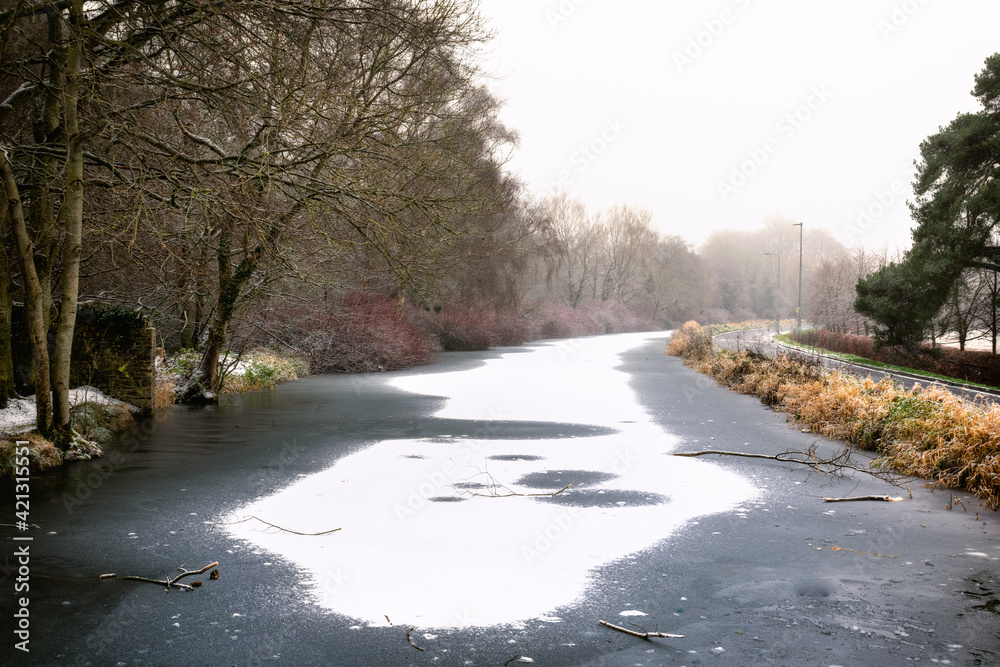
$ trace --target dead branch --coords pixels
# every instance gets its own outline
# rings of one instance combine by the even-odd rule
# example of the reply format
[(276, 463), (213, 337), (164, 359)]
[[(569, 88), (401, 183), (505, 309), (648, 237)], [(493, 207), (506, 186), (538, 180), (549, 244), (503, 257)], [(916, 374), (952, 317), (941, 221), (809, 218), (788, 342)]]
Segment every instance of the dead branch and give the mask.
[(873, 553), (865, 552), (857, 550), (845, 548), (840, 547), (835, 545), (836, 546), (829, 548), (824, 549), (826, 550), (837, 551), (842, 551), (854, 553), (862, 555), (866, 555), (885, 558), (893, 559), (897, 559), (901, 558), (897, 555), (888, 555)]
[(505, 662), (503, 667), (507, 667), (511, 663), (516, 661), (520, 659), (520, 654), (518, 654), (513, 657)]
[(866, 496), (861, 496), (837, 498), (826, 497), (822, 498), (824, 502), (843, 502), (866, 501), (900, 502), (904, 499), (901, 497), (892, 497), (887, 495), (883, 496), (877, 495), (868, 495)]
[[(100, 575), (99, 579), (131, 580), (162, 585), (165, 586), (168, 593), (172, 587), (187, 590), (193, 590), (197, 587), (203, 584), (199, 581), (189, 584), (179, 583), (180, 579), (190, 576), (201, 574), (213, 568), (218, 567), (219, 563), (217, 561), (209, 564), (199, 570), (191, 571), (182, 571), (182, 573), (172, 578), (168, 576), (161, 580), (144, 577), (129, 575), (119, 576), (113, 573)], [(211, 579), (219, 579), (216, 575), (217, 569), (212, 574)]]
[(330, 534), (342, 530), (342, 528), (339, 528), (316, 533), (305, 533), (296, 531), (279, 526), (252, 515), (233, 522), (217, 524), (218, 525), (235, 525), (252, 520), (258, 521), (270, 527), (289, 533), (302, 536), (320, 536)]
[(750, 453), (720, 450), (706, 450), (695, 452), (675, 452), (673, 456), (686, 457), (694, 457), (716, 455), (768, 460), (803, 465), (822, 474), (828, 474), (839, 477), (844, 476), (844, 471), (861, 472), (898, 487), (902, 486), (900, 482), (902, 478), (888, 471), (874, 470), (869, 466), (856, 464), (851, 460), (851, 448), (846, 448), (839, 454), (829, 459), (822, 459), (817, 456), (814, 444), (807, 452), (797, 451), (787, 451), (772, 455)]
[(412, 640), (411, 635), (415, 627), (410, 627), (407, 632), (406, 637), (409, 644), (414, 648), (422, 652), (427, 650), (426, 649), (415, 644)]
[[(511, 497), (553, 497), (558, 495), (570, 488), (582, 477), (582, 474), (572, 482), (554, 492), (536, 493), (522, 493), (514, 491), (499, 482), (487, 471), (480, 471), (477, 476), (482, 475), (486, 475), (489, 481), (487, 485), (489, 493), (479, 493), (467, 491), (462, 491), (467, 495), (474, 497), (504, 498)], [(497, 489), (502, 489), (506, 493), (498, 493)]]
[(599, 623), (605, 626), (620, 632), (636, 637), (647, 640), (654, 637), (675, 639), (684, 638), (684, 635), (665, 633), (655, 631), (649, 632), (639, 626), (642, 632), (631, 630), (599, 619)]

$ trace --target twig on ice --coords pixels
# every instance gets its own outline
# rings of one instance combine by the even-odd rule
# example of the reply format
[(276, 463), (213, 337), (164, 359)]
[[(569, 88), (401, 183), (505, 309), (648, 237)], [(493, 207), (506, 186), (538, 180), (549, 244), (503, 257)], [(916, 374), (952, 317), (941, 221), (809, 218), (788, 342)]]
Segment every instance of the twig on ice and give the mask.
[(521, 658), (520, 654), (518, 654), (513, 657), (505, 662), (503, 667), (508, 667), (509, 664), (516, 661)]
[[(219, 563), (217, 561), (209, 564), (199, 570), (191, 571), (182, 571), (182, 573), (172, 578), (168, 576), (161, 580), (143, 577), (129, 575), (119, 576), (113, 573), (100, 575), (98, 579), (107, 579), (130, 580), (158, 584), (166, 586), (168, 593), (171, 587), (174, 587), (186, 590), (192, 590), (203, 583), (199, 581), (192, 584), (187, 584), (179, 583), (179, 580), (186, 577), (204, 573), (210, 569), (218, 567)], [(213, 571), (212, 579), (218, 578)]]
[(843, 476), (845, 470), (864, 473), (898, 487), (903, 486), (898, 482), (901, 478), (889, 472), (872, 470), (870, 466), (855, 464), (851, 459), (851, 448), (845, 448), (840, 454), (828, 459), (821, 459), (816, 455), (815, 444), (806, 451), (787, 451), (772, 455), (750, 453), (720, 450), (706, 450), (694, 452), (675, 452), (673, 456), (686, 457), (695, 457), (715, 455), (770, 460), (803, 465), (820, 473), (825, 473), (837, 476)]
[(897, 559), (901, 557), (897, 555), (887, 555), (860, 551), (852, 549), (843, 548), (836, 546), (829, 548), (817, 548), (822, 549), (834, 551), (842, 551), (854, 553), (862, 555), (868, 555), (872, 556), (893, 559)]
[(861, 496), (838, 498), (824, 497), (823, 502), (842, 502), (865, 501), (901, 502), (904, 498), (900, 497), (892, 497), (887, 495), (883, 496), (879, 495), (869, 495), (865, 496)]
[(685, 635), (664, 633), (656, 631), (650, 632), (642, 628), (642, 632), (631, 630), (599, 619), (599, 623), (607, 627), (626, 634), (643, 639), (649, 639), (654, 637), (675, 639), (684, 638)]
[[(578, 476), (575, 480), (554, 492), (534, 493), (525, 493), (515, 492), (499, 482), (487, 471), (480, 471), (479, 475), (486, 475), (489, 481), (487, 485), (488, 493), (465, 492), (470, 496), (477, 497), (502, 498), (513, 497), (553, 497), (558, 495), (567, 490), (579, 481), (583, 474)], [(506, 493), (499, 493), (497, 489), (502, 489)]]
[(426, 649), (415, 644), (412, 640), (411, 635), (415, 627), (410, 627), (407, 632), (406, 637), (409, 644), (414, 648), (420, 651), (426, 651)]
[(330, 534), (342, 530), (342, 528), (339, 528), (316, 533), (305, 533), (296, 531), (279, 526), (263, 520), (258, 517), (252, 515), (230, 523), (217, 524), (220, 525), (234, 525), (246, 522), (252, 520), (258, 521), (270, 527), (289, 533), (304, 536), (320, 536)]

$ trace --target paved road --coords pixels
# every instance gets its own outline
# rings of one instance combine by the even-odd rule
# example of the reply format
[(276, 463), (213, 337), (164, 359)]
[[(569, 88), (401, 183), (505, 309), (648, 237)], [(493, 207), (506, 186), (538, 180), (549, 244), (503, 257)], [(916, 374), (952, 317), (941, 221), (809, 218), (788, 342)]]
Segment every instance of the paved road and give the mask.
[(965, 387), (955, 383), (943, 383), (903, 373), (887, 373), (876, 369), (840, 361), (830, 357), (798, 351), (791, 347), (778, 343), (773, 339), (771, 330), (756, 329), (731, 332), (717, 336), (715, 340), (718, 345), (732, 349), (754, 349), (768, 354), (785, 353), (798, 354), (818, 362), (827, 367), (849, 372), (864, 377), (869, 376), (877, 381), (890, 376), (908, 388), (918, 383), (925, 387), (930, 383), (935, 383), (970, 401), (980, 401), (988, 403), (994, 403), (1000, 400), (1000, 392), (988, 392)]
[[(757, 496), (728, 510), (704, 515), (639, 551), (596, 568), (580, 598), (539, 617), (501, 626), (415, 629), (408, 644), (405, 625), (362, 623), (314, 604), (307, 572), (281, 556), (252, 547), (207, 521), (253, 497), (273, 493), (322, 468), (370, 451), (384, 438), (436, 440), (483, 436), (522, 443), (558, 436), (585, 443), (610, 435), (590, 425), (537, 421), (449, 419), (431, 416), (444, 405), (440, 398), (410, 394), (388, 385), (381, 376), (313, 378), (233, 400), (215, 409), (177, 408), (168, 418), (144, 425), (150, 436), (120, 447), (102, 462), (67, 467), (62, 473), (32, 480), (31, 520), (41, 526), (30, 546), (30, 654), (14, 651), (13, 594), (4, 593), (4, 665), (517, 665), (527, 658), (540, 665), (829, 665), (996, 664), (1000, 657), (1000, 520), (973, 499), (911, 485), (912, 495), (865, 476), (852, 479), (821, 477), (768, 460), (720, 459), (712, 465), (754, 484)], [(663, 354), (663, 339), (653, 339), (621, 355), (619, 368), (651, 421), (674, 436), (673, 448), (690, 451), (711, 448), (770, 453), (816, 445), (821, 454), (839, 451), (839, 445), (795, 430), (752, 398), (728, 392)], [(165, 593), (153, 584), (95, 579), (103, 572), (161, 575), (180, 565), (194, 568), (219, 559), (221, 577), (190, 593)], [(598, 618), (686, 635), (684, 639), (639, 640), (599, 626)], [(472, 371), (510, 351), (445, 356), (434, 372)], [(903, 495), (904, 502), (825, 504), (821, 497), (872, 494)], [(690, 502), (711, 504), (726, 488), (686, 489), (683, 479), (666, 479)], [(15, 590), (15, 532), (5, 533), (3, 588)], [(13, 489), (3, 484), (0, 513), (13, 515)], [(638, 531), (649, 527), (640, 514), (628, 526)], [(409, 572), (414, 586), (421, 582), (421, 570)]]

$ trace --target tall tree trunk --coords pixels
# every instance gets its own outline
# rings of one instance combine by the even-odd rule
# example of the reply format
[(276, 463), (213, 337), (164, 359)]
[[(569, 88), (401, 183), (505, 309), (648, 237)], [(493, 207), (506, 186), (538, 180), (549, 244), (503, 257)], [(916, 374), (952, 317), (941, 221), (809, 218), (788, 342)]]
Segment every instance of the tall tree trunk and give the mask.
[(220, 389), (220, 379), (218, 371), (221, 353), (227, 339), (228, 327), (236, 311), (241, 293), (255, 270), (261, 254), (263, 250), (260, 246), (243, 258), (234, 270), (231, 263), (232, 232), (224, 225), (220, 233), (217, 255), (219, 276), (218, 297), (215, 311), (199, 365), (191, 379), (181, 391), (181, 401), (196, 401), (208, 398)]
[(12, 283), (10, 262), (6, 247), (7, 239), (8, 216), (5, 208), (0, 211), (0, 409), (6, 407), (8, 399), (15, 395), (11, 321), (12, 317)]
[(69, 390), (72, 347), (77, 312), (82, 236), (83, 196), (83, 139), (79, 132), (78, 111), (82, 39), (80, 34), (83, 0), (73, 0), (70, 10), (69, 42), (66, 61), (66, 79), (63, 104), (65, 122), (66, 158), (65, 176), (66, 182), (64, 200), (60, 215), (65, 231), (63, 246), (62, 275), (60, 281), (61, 301), (56, 329), (53, 375), (53, 391), (54, 427), (67, 430), (70, 422)]
[(36, 402), (37, 429), (44, 434), (51, 432), (52, 420), (52, 412), (49, 371), (49, 359), (46, 336), (45, 318), (43, 311), (43, 295), (33, 259), (33, 247), (26, 227), (24, 213), (13, 169), (6, 153), (0, 148), (0, 174), (3, 180), (3, 188), (7, 205), (7, 212), (16, 245), (18, 257), (25, 283), (27, 319), (30, 344), (35, 361), (34, 378)]

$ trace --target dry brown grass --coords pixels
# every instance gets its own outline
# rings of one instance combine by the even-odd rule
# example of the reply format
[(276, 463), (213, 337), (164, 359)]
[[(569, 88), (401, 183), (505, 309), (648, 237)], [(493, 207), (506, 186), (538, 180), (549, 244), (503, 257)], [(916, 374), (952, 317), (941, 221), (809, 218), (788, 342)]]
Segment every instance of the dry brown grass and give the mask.
[(702, 331), (702, 327), (695, 321), (691, 320), (682, 325), (679, 329), (673, 332), (667, 346), (666, 353), (672, 356), (683, 356), (690, 349), (692, 335)]
[(881, 454), (875, 465), (932, 480), (939, 486), (976, 493), (992, 509), (1000, 509), (1000, 405), (966, 401), (939, 386), (906, 388), (888, 379), (877, 382), (834, 371), (821, 370), (817, 365), (785, 357), (773, 359), (751, 351), (737, 352), (713, 348), (707, 355), (689, 332), (671, 342), (671, 353), (685, 358), (685, 363), (715, 378), (722, 384), (737, 391), (758, 396), (763, 402), (789, 414), (789, 418), (816, 433), (846, 441)]
[(16, 469), (16, 441), (28, 440), (29, 456), (29, 465), (31, 474), (36, 474), (48, 468), (63, 465), (63, 453), (49, 441), (36, 433), (24, 433), (15, 435), (9, 434), (0, 434), (0, 477), (13, 477)]

